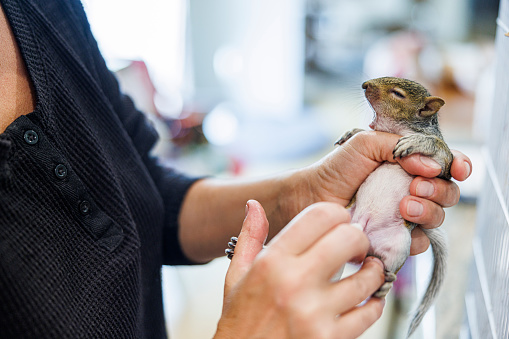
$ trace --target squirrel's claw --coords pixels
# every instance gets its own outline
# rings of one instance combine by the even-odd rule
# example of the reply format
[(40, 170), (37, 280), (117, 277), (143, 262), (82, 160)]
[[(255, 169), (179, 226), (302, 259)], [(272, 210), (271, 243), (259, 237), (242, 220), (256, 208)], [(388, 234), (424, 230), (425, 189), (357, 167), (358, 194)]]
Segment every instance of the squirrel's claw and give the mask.
[(356, 134), (360, 132), (365, 131), (363, 129), (355, 128), (351, 130), (346, 132), (345, 134), (334, 143), (335, 147), (337, 145), (341, 146)]
[(399, 139), (393, 151), (393, 153), (394, 159), (398, 158), (402, 158), (418, 152), (417, 148), (418, 144), (418, 140), (412, 136), (406, 136)]

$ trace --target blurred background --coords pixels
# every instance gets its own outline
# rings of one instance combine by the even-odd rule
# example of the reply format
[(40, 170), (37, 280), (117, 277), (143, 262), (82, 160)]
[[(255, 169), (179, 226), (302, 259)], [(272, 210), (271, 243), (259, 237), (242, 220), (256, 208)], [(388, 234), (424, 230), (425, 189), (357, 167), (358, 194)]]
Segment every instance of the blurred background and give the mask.
[[(441, 96), (447, 102), (441, 111), (441, 124), (444, 136), (450, 146), (467, 154), (474, 162), (474, 172), (470, 179), (460, 185), (462, 192), (460, 204), (447, 210), (443, 228), (448, 233), (450, 245), (450, 268), (445, 285), (434, 308), (429, 312), (416, 337), (427, 338), (470, 338), (465, 312), (465, 296), (472, 257), (477, 197), (482, 187), (485, 170), (480, 148), (488, 134), (494, 94), (494, 46), (499, 0), (166, 0), (83, 0), (84, 5), (97, 40), (111, 70), (117, 74), (123, 90), (133, 97), (139, 109), (147, 113), (162, 137), (154, 151), (170, 165), (191, 175), (240, 176), (260, 176), (310, 164), (332, 150), (334, 141), (346, 131), (355, 127), (366, 128), (372, 116), (360, 86), (367, 79), (382, 76), (405, 77), (422, 83), (435, 95)], [(165, 267), (163, 271), (166, 318), (171, 338), (211, 338), (221, 311), (224, 276), (229, 262), (225, 257), (199, 267)], [(426, 288), (432, 255), (428, 253), (409, 259), (400, 273), (395, 288), (390, 292), (383, 318), (361, 338), (403, 338), (407, 328), (408, 316)], [(347, 267), (347, 274), (355, 271), (357, 267)]]

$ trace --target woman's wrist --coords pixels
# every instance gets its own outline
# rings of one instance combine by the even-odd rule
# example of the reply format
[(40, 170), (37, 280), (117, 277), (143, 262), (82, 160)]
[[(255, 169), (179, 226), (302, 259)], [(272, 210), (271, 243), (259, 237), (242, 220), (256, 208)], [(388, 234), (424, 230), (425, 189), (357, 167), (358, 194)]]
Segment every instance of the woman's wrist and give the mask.
[(283, 226), (285, 225), (298, 214), (307, 207), (313, 203), (319, 200), (315, 193), (315, 187), (312, 182), (314, 181), (312, 177), (316, 175), (316, 171), (303, 168), (304, 169), (295, 170), (288, 172), (285, 177), (281, 179), (280, 191), (278, 201), (280, 220), (277, 221)]

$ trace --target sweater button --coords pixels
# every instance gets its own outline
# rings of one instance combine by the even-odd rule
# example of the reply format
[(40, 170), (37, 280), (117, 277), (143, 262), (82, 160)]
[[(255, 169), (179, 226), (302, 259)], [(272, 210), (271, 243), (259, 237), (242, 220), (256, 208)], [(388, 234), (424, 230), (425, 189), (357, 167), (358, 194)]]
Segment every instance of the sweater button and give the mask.
[(38, 134), (33, 130), (27, 130), (24, 134), (24, 139), (27, 144), (33, 145), (37, 143), (38, 141)]
[(55, 168), (55, 174), (58, 179), (63, 179), (67, 177), (68, 171), (66, 166), (62, 164), (58, 164)]
[(80, 202), (79, 206), (79, 210), (82, 215), (88, 215), (90, 212), (91, 205), (89, 201), (83, 200), (85, 201)]

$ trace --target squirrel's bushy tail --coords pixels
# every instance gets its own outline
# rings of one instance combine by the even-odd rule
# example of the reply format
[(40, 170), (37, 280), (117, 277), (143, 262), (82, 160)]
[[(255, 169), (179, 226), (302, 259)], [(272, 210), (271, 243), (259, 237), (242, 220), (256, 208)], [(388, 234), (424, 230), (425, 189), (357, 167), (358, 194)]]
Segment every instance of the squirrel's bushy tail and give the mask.
[(434, 264), (431, 278), (427, 289), (420, 304), (415, 312), (415, 314), (410, 324), (407, 337), (410, 337), (418, 327), (427, 311), (433, 303), (439, 291), (445, 276), (447, 260), (447, 245), (445, 233), (439, 229), (423, 229), (423, 230), (430, 240), (434, 259)]

